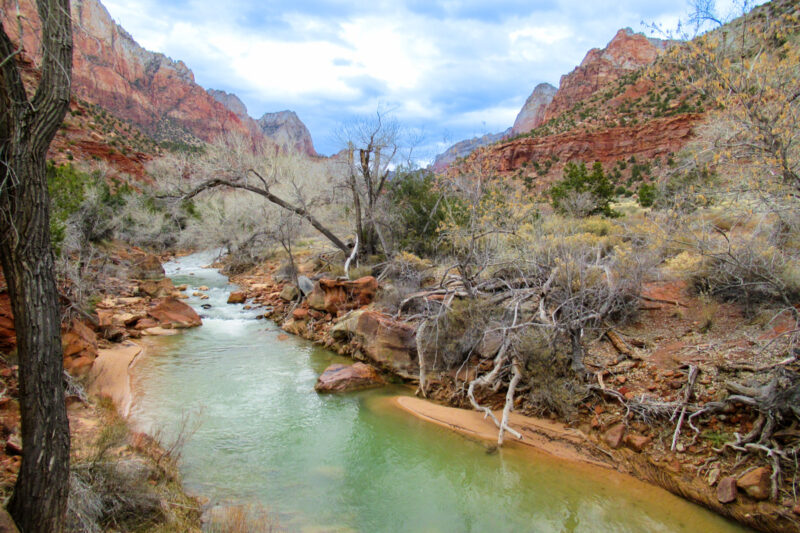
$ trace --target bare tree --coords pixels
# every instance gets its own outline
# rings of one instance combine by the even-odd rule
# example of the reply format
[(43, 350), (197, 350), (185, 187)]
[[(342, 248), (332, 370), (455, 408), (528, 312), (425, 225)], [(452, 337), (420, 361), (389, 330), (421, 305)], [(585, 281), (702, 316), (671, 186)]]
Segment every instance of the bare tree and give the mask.
[[(0, 24), (0, 161), (2, 176), (0, 188), (0, 258), (10, 294), (18, 343), (21, 419), (24, 447), (22, 463), (9, 510), (23, 532), (60, 532), (64, 528), (68, 489), (70, 437), (64, 397), (59, 302), (54, 273), (54, 261), (49, 232), (49, 198), (46, 177), (46, 152), (69, 106), (72, 63), (72, 32), (69, 0), (36, 0), (41, 26), (41, 60), (38, 86), (26, 87), (18, 60), (23, 53), (20, 17), (13, 21), (11, 13), (3, 12), (3, 20)], [(12, 41), (2, 24), (19, 24), (18, 44)]]
[(400, 154), (401, 144), (401, 131), (397, 121), (377, 111), (375, 118), (365, 118), (356, 120), (344, 126), (340, 135), (342, 142), (346, 144), (347, 162), (346, 174), (360, 247), (364, 255), (371, 255), (377, 252), (379, 243), (385, 253), (390, 253), (384, 233), (381, 228), (378, 204), (386, 185), (393, 165)]
[[(208, 147), (207, 153), (193, 160), (183, 160), (178, 173), (173, 176), (172, 190), (166, 194), (187, 201), (206, 191), (224, 188), (243, 190), (256, 194), (285, 210), (293, 213), (306, 221), (346, 255), (350, 253), (349, 247), (327, 226), (311, 213), (314, 206), (295, 181), (302, 169), (298, 169), (299, 161), (296, 155), (281, 152), (275, 146), (266, 144), (253, 146), (250, 140), (230, 133)], [(282, 185), (290, 188), (291, 199), (276, 195), (272, 190)], [(160, 170), (167, 173), (162, 164)]]

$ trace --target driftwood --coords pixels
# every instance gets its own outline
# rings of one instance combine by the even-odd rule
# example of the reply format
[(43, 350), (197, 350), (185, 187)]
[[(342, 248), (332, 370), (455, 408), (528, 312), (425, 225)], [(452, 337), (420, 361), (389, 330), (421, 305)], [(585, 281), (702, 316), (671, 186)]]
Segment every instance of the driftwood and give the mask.
[(684, 393), (684, 398), (680, 409), (680, 413), (673, 436), (672, 442), (670, 447), (671, 451), (675, 451), (678, 439), (690, 401), (692, 397), (694, 388), (699, 371), (698, 367), (692, 365), (690, 366), (687, 384)]

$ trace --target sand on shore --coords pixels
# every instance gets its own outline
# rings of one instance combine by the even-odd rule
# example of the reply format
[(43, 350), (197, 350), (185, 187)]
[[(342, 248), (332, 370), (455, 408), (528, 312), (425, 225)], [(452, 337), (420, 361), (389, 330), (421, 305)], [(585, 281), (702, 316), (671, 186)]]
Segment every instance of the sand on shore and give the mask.
[[(526, 416), (511, 412), (509, 419), (510, 426), (523, 436), (521, 440), (506, 432), (503, 446), (534, 449), (562, 459), (612, 468), (611, 464), (593, 457), (585, 448), (593, 446), (581, 432), (557, 422)], [(493, 421), (477, 411), (443, 406), (424, 399), (405, 396), (396, 396), (391, 399), (392, 403), (407, 412), (417, 417), (460, 433), (497, 444), (498, 430)], [(503, 414), (498, 411), (494, 414), (499, 420)]]
[(115, 404), (121, 416), (128, 417), (132, 401), (132, 395), (129, 368), (143, 349), (140, 345), (132, 341), (127, 341), (108, 349), (100, 349), (90, 371), (90, 381), (89, 392), (95, 395), (109, 397)]

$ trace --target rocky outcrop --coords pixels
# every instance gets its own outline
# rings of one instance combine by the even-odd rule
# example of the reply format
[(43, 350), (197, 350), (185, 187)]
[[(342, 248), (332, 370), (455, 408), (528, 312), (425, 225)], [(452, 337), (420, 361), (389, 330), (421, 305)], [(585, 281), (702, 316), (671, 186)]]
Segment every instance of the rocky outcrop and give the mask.
[(352, 356), (366, 359), (380, 367), (407, 379), (418, 379), (419, 368), (416, 350), (415, 331), (414, 326), (406, 323), (398, 322), (387, 316), (371, 310), (356, 310), (343, 317), (331, 330), (332, 339), (341, 342), (356, 342), (358, 349)]
[(619, 79), (626, 74), (653, 62), (668, 45), (667, 41), (651, 39), (640, 33), (634, 33), (630, 28), (620, 29), (604, 49), (593, 49), (589, 51), (579, 66), (561, 78), (558, 90), (546, 110), (542, 122), (545, 122), (572, 108), (575, 104), (589, 97), (602, 88)]
[(517, 116), (511, 130), (511, 135), (518, 135), (529, 131), (541, 125), (544, 121), (547, 109), (558, 89), (548, 83), (541, 83), (534, 88), (534, 90), (528, 98)]
[(352, 365), (335, 364), (326, 368), (324, 372), (320, 375), (314, 389), (319, 392), (339, 392), (360, 390), (382, 386), (385, 382), (373, 366), (358, 362)]
[(148, 315), (158, 322), (161, 327), (179, 329), (200, 326), (202, 322), (198, 314), (188, 305), (174, 298), (166, 298), (147, 311)]
[(693, 127), (704, 117), (696, 113), (663, 118), (632, 126), (610, 128), (602, 131), (587, 132), (582, 130), (544, 137), (524, 137), (498, 144), (488, 153), (484, 155), (492, 162), (491, 166), (501, 172), (515, 171), (535, 161), (542, 161), (548, 159), (561, 161), (558, 168), (567, 162), (577, 160), (588, 162), (599, 161), (603, 163), (609, 163), (634, 156), (649, 159), (666, 156), (679, 150), (691, 139)]
[(265, 113), (257, 122), (261, 132), (269, 138), (276, 144), (288, 151), (303, 153), (312, 157), (317, 155), (312, 142), (311, 136), (306, 126), (293, 111), (287, 110), (273, 113)]
[(69, 327), (62, 336), (63, 358), (64, 368), (74, 375), (81, 375), (87, 372), (91, 367), (98, 354), (97, 336), (94, 331), (79, 320), (73, 320)]

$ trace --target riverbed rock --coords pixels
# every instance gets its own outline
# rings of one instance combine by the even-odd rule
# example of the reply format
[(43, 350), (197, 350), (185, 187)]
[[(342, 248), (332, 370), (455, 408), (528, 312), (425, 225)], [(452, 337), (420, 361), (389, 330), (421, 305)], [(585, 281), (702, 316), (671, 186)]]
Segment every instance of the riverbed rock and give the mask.
[(408, 379), (417, 378), (419, 371), (414, 327), (408, 324), (395, 321), (390, 317), (371, 310), (357, 310), (351, 312), (340, 320), (331, 330), (331, 334), (335, 340), (342, 342), (355, 341), (358, 345), (361, 353), (373, 363), (379, 366)]
[(300, 276), (297, 277), (298, 288), (303, 294), (305, 296), (309, 295), (312, 291), (315, 285), (315, 284), (311, 279), (306, 276)]
[(614, 449), (618, 449), (622, 444), (626, 429), (625, 425), (622, 423), (618, 423), (607, 430), (603, 435), (603, 439), (610, 448)]
[(164, 298), (170, 296), (176, 290), (171, 280), (167, 278), (156, 281), (152, 280), (147, 280), (139, 282), (139, 292), (145, 294), (153, 298)]
[(131, 268), (130, 276), (132, 279), (143, 280), (160, 280), (165, 278), (165, 272), (160, 260), (157, 256), (151, 254), (147, 254), (136, 260), (135, 260)]
[(299, 295), (299, 291), (296, 286), (290, 285), (286, 285), (281, 292), (279, 297), (286, 301), (292, 301), (296, 299)]
[(771, 485), (770, 472), (766, 467), (759, 467), (746, 473), (737, 479), (736, 483), (737, 487), (743, 490), (752, 498), (758, 500), (767, 500), (770, 496)]
[(300, 336), (304, 336), (307, 330), (307, 322), (302, 320), (298, 320), (291, 318), (283, 323), (281, 327), (283, 330), (294, 335)]
[(167, 298), (162, 300), (154, 307), (148, 310), (148, 315), (158, 321), (162, 327), (171, 328), (187, 328), (199, 326), (203, 323), (198, 314), (188, 305), (174, 298)]
[(717, 498), (720, 503), (730, 503), (736, 500), (737, 494), (737, 480), (733, 477), (725, 477), (720, 480), (717, 489)]
[(243, 291), (235, 291), (230, 293), (227, 302), (229, 304), (243, 304), (246, 300), (246, 293)]
[(335, 364), (328, 367), (319, 377), (314, 389), (319, 392), (339, 392), (359, 390), (385, 385), (384, 381), (374, 367), (363, 363), (358, 362), (352, 365)]

